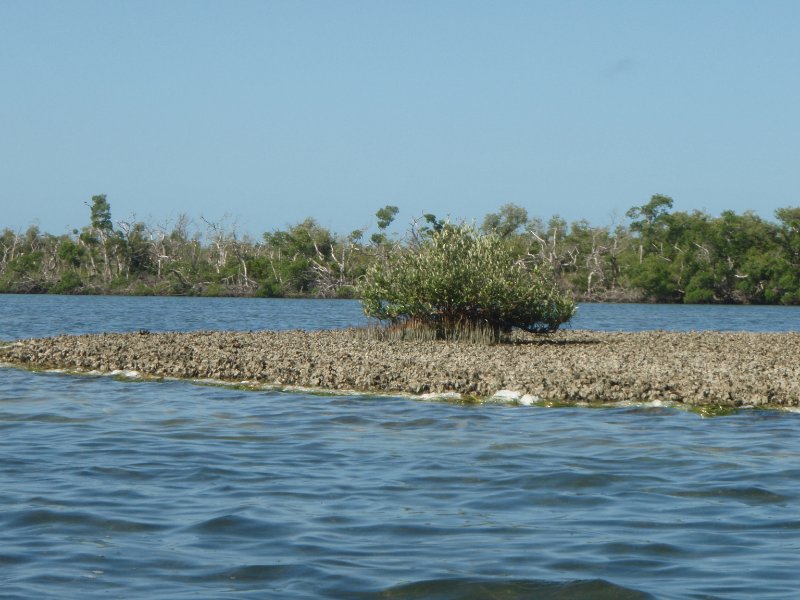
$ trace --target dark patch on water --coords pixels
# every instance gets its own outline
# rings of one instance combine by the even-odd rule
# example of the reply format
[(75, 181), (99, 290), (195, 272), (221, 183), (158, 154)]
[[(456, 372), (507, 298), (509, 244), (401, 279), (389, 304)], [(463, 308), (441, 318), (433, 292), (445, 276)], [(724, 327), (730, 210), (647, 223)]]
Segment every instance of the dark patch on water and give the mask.
[(674, 495), (689, 498), (697, 498), (706, 499), (710, 501), (718, 501), (727, 502), (731, 500), (753, 506), (759, 506), (771, 504), (782, 505), (787, 505), (792, 499), (786, 496), (774, 493), (769, 490), (756, 486), (747, 486), (749, 487), (737, 486), (732, 487), (726, 486), (716, 486), (714, 487), (688, 491), (678, 492)]
[(490, 580), (446, 579), (418, 582), (388, 589), (373, 596), (359, 595), (358, 598), (380, 600), (484, 600), (491, 599), (514, 600), (580, 600), (590, 598), (594, 600), (649, 600), (655, 598), (652, 595), (618, 586), (603, 580), (558, 582), (527, 580), (496, 581)]

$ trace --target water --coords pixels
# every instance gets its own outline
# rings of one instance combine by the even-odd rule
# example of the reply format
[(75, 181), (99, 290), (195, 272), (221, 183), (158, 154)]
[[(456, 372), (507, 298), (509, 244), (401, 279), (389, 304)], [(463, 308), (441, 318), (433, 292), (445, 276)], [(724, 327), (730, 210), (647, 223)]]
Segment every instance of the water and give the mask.
[(0, 340), (10, 340), (25, 337), (39, 337), (63, 334), (99, 333), (104, 331), (129, 332), (143, 329), (155, 331), (239, 330), (331, 329), (362, 325), (367, 323), (358, 301), (338, 300), (173, 297), (19, 295), (0, 295)]
[[(395, 397), (329, 396), (248, 391), (178, 382), (123, 381), (109, 377), (73, 376), (0, 368), (0, 598), (340, 598), (345, 599), (604, 598), (793, 598), (800, 589), (800, 414), (751, 410), (712, 420), (674, 409), (649, 407), (553, 409), (496, 405), (468, 406)], [(151, 329), (236, 329), (328, 327), (361, 323), (357, 303), (199, 299), (24, 297), (0, 296), (0, 328), (4, 340), (60, 332)], [(690, 314), (671, 307), (590, 305), (581, 308), (580, 327), (639, 328), (638, 323), (666, 329), (796, 329), (796, 310), (741, 306)]]
[[(99, 333), (104, 331), (127, 332), (145, 329), (152, 331), (196, 330), (327, 329), (367, 325), (359, 302), (352, 300), (332, 300), (172, 297), (15, 295), (0, 295), (0, 340), (49, 336), (65, 333)], [(637, 331), (653, 329), (680, 331), (713, 329), (729, 331), (800, 331), (800, 307), (624, 304), (582, 304), (567, 328), (609, 331)]]

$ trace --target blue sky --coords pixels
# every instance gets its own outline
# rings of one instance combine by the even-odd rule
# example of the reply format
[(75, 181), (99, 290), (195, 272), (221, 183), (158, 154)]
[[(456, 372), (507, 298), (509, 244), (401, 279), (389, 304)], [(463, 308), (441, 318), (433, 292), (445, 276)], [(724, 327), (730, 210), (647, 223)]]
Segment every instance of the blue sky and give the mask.
[(769, 219), (778, 206), (800, 206), (800, 2), (793, 0), (543, 1), (245, 1), (84, 1), (0, 0), (0, 228), (23, 229), (33, 223), (54, 234), (87, 224), (90, 196), (107, 193), (114, 218), (168, 223), (184, 212), (194, 219), (222, 220), (254, 235), (311, 217), (341, 234), (374, 223), (374, 212), (385, 204), (399, 205), (398, 227), (425, 212), (475, 220), (509, 202), (524, 206), (532, 216), (586, 219), (597, 226), (625, 222), (625, 211), (659, 193), (673, 196), (676, 210), (752, 210)]

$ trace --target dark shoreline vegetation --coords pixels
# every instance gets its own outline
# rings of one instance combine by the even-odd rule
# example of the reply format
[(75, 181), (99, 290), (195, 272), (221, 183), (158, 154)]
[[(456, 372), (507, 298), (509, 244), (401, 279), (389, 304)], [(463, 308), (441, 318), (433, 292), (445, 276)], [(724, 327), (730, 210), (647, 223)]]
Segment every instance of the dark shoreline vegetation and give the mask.
[[(414, 221), (408, 234), (401, 239), (387, 233), (399, 210), (390, 205), (376, 211), (374, 228), (362, 228), (345, 235), (331, 232), (311, 218), (286, 228), (265, 233), (259, 240), (238, 234), (237, 227), (203, 219), (200, 229), (193, 231), (189, 217), (181, 217), (171, 224), (152, 225), (133, 220), (113, 222), (110, 205), (104, 194), (92, 197), (88, 226), (57, 236), (32, 227), (23, 233), (5, 229), (0, 234), (0, 293), (237, 296), (350, 298), (357, 296), (357, 286), (372, 265), (382, 264), (443, 228), (447, 222), (429, 213)], [(772, 223), (748, 211), (740, 215), (728, 210), (715, 218), (703, 212), (672, 211), (673, 199), (657, 194), (650, 201), (627, 211), (627, 225), (597, 227), (583, 220), (568, 224), (557, 215), (545, 222), (528, 216), (526, 209), (509, 203), (484, 217), (478, 229), (483, 233), (494, 233), (517, 259), (549, 269), (560, 289), (580, 301), (800, 305), (800, 207), (779, 208)]]
[(378, 394), (431, 394), (464, 401), (494, 397), (523, 404), (559, 405), (660, 402), (680, 405), (711, 414), (743, 408), (791, 408), (800, 406), (800, 333), (645, 332), (631, 333), (562, 330), (546, 335), (516, 334), (508, 344), (489, 344), (471, 341), (408, 339), (390, 336), (377, 337), (365, 329), (292, 331), (97, 334), (22, 340), (0, 345), (0, 361), (28, 369), (60, 369), (69, 372), (130, 373), (149, 378), (211, 380), (249, 386), (297, 387), (346, 393), (354, 391)]

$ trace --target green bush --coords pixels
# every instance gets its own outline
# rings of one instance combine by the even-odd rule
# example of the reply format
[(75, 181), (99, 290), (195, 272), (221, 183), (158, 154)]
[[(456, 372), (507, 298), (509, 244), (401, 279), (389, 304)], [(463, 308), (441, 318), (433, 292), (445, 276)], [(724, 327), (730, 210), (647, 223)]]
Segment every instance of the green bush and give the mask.
[(207, 297), (217, 297), (222, 296), (224, 292), (224, 288), (221, 284), (216, 282), (213, 282), (206, 285), (202, 290), (201, 295)]
[(420, 243), (398, 251), (382, 262), (371, 266), (359, 284), (358, 291), (366, 315), (393, 324), (421, 324), (434, 330), (437, 338), (453, 338), (466, 327), (481, 330), (489, 328), (498, 340), (500, 333), (516, 328), (535, 333), (552, 332), (572, 317), (575, 311), (573, 298), (559, 290), (550, 273), (545, 267), (518, 260), (512, 248), (496, 234), (478, 234), (471, 226), (446, 224), (441, 229), (430, 231)]
[(349, 285), (344, 285), (336, 289), (335, 296), (338, 299), (351, 299), (355, 297), (355, 290), (353, 286)]
[(714, 281), (713, 276), (703, 272), (699, 272), (692, 277), (686, 288), (684, 298), (684, 303), (689, 304), (705, 304), (714, 303), (715, 299), (714, 288)]
[(80, 276), (75, 271), (68, 271), (63, 273), (57, 282), (47, 291), (54, 294), (69, 294), (79, 292), (83, 284)]
[(283, 290), (279, 282), (272, 277), (268, 277), (260, 281), (256, 290), (255, 294), (257, 297), (272, 298), (279, 298), (284, 296)]
[(135, 296), (153, 296), (158, 295), (158, 291), (154, 285), (150, 285), (146, 283), (142, 282), (138, 282), (133, 285), (130, 293)]

